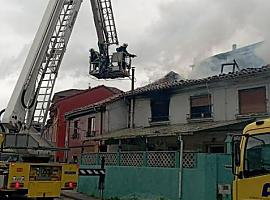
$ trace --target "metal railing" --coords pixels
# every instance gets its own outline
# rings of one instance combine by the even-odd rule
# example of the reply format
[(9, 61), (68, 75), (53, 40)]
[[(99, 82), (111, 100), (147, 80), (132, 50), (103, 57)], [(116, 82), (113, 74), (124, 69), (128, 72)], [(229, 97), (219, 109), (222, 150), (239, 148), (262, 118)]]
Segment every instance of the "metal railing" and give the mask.
[[(103, 156), (105, 159), (105, 165), (110, 166), (122, 166), (145, 167), (152, 167), (175, 168), (180, 168), (180, 153), (177, 151), (129, 151), (127, 152), (101, 153), (85, 153), (81, 155), (81, 165), (99, 165)], [(197, 164), (197, 154), (193, 152), (183, 152), (182, 167), (185, 168), (196, 168)]]

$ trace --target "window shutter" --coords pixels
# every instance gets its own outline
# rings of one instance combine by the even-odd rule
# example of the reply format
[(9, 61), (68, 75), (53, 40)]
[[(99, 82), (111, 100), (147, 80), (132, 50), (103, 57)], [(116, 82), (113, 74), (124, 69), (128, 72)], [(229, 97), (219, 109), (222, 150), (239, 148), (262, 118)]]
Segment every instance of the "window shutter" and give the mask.
[(266, 111), (266, 88), (264, 87), (259, 87), (257, 88), (247, 89), (243, 90), (239, 90), (239, 108), (240, 114), (260, 113), (265, 113)]
[(191, 97), (191, 107), (196, 107), (205, 106), (209, 106), (211, 103), (211, 95), (203, 95), (201, 96), (195, 96)]

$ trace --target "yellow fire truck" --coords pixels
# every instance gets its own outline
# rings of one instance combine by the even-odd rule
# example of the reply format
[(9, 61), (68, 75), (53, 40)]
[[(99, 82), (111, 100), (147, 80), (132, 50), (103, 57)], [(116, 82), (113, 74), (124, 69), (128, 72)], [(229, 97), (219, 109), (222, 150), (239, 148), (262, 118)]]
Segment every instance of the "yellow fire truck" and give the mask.
[(252, 200), (258, 199), (262, 200), (266, 199), (270, 200), (270, 119), (265, 119), (250, 124), (246, 126), (239, 140), (236, 135), (233, 140), (233, 171), (234, 175), (233, 188), (233, 200)]
[(9, 162), (8, 164), (2, 163), (0, 167), (1, 172), (0, 179), (0, 198), (3, 199), (7, 197), (17, 197), (26, 196), (30, 198), (52, 199), (55, 197), (59, 197), (61, 190), (72, 190), (77, 187), (78, 173), (78, 167), (76, 164), (40, 163)]

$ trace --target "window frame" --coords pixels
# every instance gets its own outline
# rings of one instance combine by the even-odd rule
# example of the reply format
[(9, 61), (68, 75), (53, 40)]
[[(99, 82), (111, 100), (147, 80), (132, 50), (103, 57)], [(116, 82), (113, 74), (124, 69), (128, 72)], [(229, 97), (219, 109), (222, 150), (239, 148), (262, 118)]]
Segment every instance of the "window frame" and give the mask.
[[(269, 132), (263, 132), (265, 133), (255, 134), (256, 135), (251, 134), (245, 135), (246, 139), (245, 138), (244, 150), (243, 167), (243, 174), (245, 178), (248, 178), (253, 177), (266, 175), (266, 173), (259, 173), (257, 174), (258, 173), (252, 174), (248, 169), (247, 171), (248, 167), (246, 166), (247, 164), (246, 160), (247, 158), (247, 147), (249, 139), (249, 138), (261, 136), (259, 135), (266, 135), (270, 134)], [(268, 170), (267, 175), (269, 172)]]
[(96, 131), (96, 117), (94, 116), (90, 116), (92, 117), (88, 117), (87, 120), (87, 128), (86, 137), (95, 137)]
[[(150, 98), (150, 103), (151, 115), (151, 119), (150, 117), (149, 121), (154, 123), (157, 122), (168, 122), (170, 119), (169, 115), (170, 113), (170, 96), (168, 95), (160, 94), (160, 95)], [(158, 110), (155, 108), (160, 108), (160, 106), (156, 106), (157, 104), (166, 106), (166, 115), (162, 116), (161, 115), (157, 115), (154, 113), (161, 113), (156, 111)], [(153, 112), (154, 111), (156, 112)]]
[[(192, 119), (208, 119), (213, 117), (212, 114), (213, 110), (212, 99), (212, 94), (210, 93), (206, 93), (208, 94), (193, 95), (189, 97), (190, 107), (190, 113), (189, 118)], [(204, 107), (207, 107), (208, 107), (209, 111), (208, 113), (204, 112), (198, 113), (194, 113), (192, 112), (192, 108), (199, 107), (198, 106), (192, 106), (192, 102), (193, 98), (201, 98), (199, 97), (203, 98), (201, 97), (207, 97), (209, 104), (206, 106), (205, 105)], [(193, 117), (194, 114), (201, 114), (201, 117)], [(202, 117), (202, 114), (209, 114), (209, 116)], [(203, 106), (199, 106), (202, 108)]]
[(74, 120), (73, 125), (73, 131), (72, 138), (74, 139), (78, 139), (79, 137), (79, 120)]

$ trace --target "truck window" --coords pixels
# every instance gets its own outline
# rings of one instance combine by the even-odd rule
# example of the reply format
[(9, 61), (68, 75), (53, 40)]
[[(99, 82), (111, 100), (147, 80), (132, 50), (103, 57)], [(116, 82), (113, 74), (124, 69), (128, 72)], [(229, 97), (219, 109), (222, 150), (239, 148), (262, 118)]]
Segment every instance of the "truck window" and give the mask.
[(255, 176), (260, 175), (264, 175), (265, 173), (269, 173), (270, 169), (270, 136), (269, 132), (264, 134), (250, 136), (247, 138), (247, 142), (245, 154), (245, 171), (244, 173), (245, 177)]

